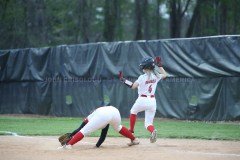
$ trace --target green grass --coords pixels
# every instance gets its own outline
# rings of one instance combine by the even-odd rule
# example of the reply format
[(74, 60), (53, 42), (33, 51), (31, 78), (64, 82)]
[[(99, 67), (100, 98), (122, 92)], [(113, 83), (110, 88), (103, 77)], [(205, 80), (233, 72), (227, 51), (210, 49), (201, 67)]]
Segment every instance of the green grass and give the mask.
[[(231, 140), (240, 140), (240, 122), (218, 122), (216, 123), (195, 121), (166, 120), (155, 119), (154, 125), (158, 131), (158, 137), (163, 138), (180, 138), (203, 139)], [(6, 134), (5, 131), (14, 132), (20, 135), (60, 135), (67, 132), (71, 132), (79, 126), (83, 118), (65, 118), (33, 117), (28, 117), (0, 116), (0, 135)], [(135, 128), (135, 135), (138, 137), (149, 137), (149, 133), (144, 127), (144, 119), (138, 119)], [(121, 135), (117, 133), (110, 127), (108, 135), (109, 136), (117, 137)], [(121, 123), (127, 127), (129, 126), (129, 119), (123, 119)], [(91, 134), (91, 136), (99, 136), (100, 130)]]

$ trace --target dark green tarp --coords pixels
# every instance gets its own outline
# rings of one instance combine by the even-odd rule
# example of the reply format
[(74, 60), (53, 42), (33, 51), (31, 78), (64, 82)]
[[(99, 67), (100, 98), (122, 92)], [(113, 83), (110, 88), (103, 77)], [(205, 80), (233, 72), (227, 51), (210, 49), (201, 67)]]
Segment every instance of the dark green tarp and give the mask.
[(64, 45), (53, 47), (6, 50), (0, 50), (0, 114), (36, 114), (60, 116), (85, 116), (96, 107), (104, 105), (112, 105), (118, 107), (123, 117), (128, 117), (130, 109), (138, 95), (136, 90), (131, 90), (119, 82), (117, 73), (121, 70), (127, 78), (133, 81), (142, 73), (139, 68), (139, 64), (144, 56), (161, 56), (163, 61), (163, 66), (170, 76), (165, 80), (159, 82), (156, 93), (157, 107), (157, 117), (163, 117), (183, 119), (212, 120), (212, 121), (229, 120), (240, 120), (240, 36), (218, 36), (211, 37), (180, 39), (172, 39), (144, 41), (121, 42), (80, 44), (76, 45)]

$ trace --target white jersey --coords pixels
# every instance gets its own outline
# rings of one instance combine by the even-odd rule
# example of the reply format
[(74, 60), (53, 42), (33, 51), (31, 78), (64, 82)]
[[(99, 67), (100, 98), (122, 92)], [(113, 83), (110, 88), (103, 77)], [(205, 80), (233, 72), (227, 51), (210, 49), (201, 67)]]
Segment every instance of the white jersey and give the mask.
[(139, 97), (141, 95), (148, 95), (146, 96), (154, 95), (156, 90), (157, 84), (162, 78), (162, 77), (161, 73), (159, 77), (158, 78), (155, 74), (151, 72), (150, 79), (149, 77), (146, 73), (140, 76), (139, 77), (136, 81), (139, 85), (138, 88), (138, 93)]

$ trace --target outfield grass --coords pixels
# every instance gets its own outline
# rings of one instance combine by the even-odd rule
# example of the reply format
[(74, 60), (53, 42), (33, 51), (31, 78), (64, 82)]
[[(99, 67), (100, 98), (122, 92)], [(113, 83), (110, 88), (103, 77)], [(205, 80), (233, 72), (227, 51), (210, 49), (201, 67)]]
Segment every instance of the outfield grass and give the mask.
[[(240, 122), (219, 122), (215, 123), (205, 122), (201, 122), (173, 120), (167, 120), (155, 119), (154, 125), (158, 131), (158, 137), (163, 138), (184, 138), (205, 139), (228, 140), (240, 140)], [(0, 116), (0, 135), (5, 135), (7, 130), (9, 132), (14, 132), (20, 135), (60, 135), (67, 132), (71, 132), (79, 126), (83, 118), (65, 118), (33, 117), (24, 117), (4, 116)], [(149, 133), (144, 127), (144, 123), (143, 119), (138, 119), (135, 128), (135, 135), (138, 137), (149, 137)], [(117, 133), (110, 127), (108, 135), (109, 136), (117, 137), (121, 135)], [(129, 126), (129, 119), (123, 119), (121, 123), (127, 127)], [(91, 134), (91, 136), (99, 136), (100, 130)]]

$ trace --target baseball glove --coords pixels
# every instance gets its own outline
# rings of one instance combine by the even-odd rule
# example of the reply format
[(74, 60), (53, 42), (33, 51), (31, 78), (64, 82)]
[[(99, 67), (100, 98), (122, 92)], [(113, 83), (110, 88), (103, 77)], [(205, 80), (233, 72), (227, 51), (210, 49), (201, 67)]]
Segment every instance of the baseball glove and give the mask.
[(70, 133), (66, 133), (62, 135), (61, 135), (58, 139), (62, 146), (67, 144), (71, 139), (73, 137), (69, 136), (72, 134)]
[(159, 57), (155, 57), (154, 61), (155, 65), (159, 66), (157, 67), (162, 67), (161, 57), (157, 56)]

